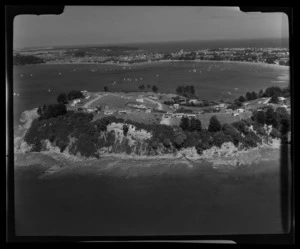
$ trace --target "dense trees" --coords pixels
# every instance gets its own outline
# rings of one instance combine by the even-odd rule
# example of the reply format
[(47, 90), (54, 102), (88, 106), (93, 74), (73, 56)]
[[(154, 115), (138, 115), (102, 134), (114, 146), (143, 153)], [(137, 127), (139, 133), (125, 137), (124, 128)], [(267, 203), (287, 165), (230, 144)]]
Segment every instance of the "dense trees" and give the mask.
[(189, 118), (185, 116), (184, 115), (181, 119), (180, 123), (180, 127), (181, 127), (183, 131), (188, 130), (189, 130), (190, 125), (189, 122)]
[(84, 96), (82, 92), (80, 91), (73, 91), (69, 92), (68, 96), (68, 100), (72, 100), (80, 98), (84, 98)]
[(65, 103), (67, 100), (67, 95), (64, 93), (62, 93), (58, 95), (57, 100), (58, 103)]
[(264, 111), (257, 111), (252, 114), (252, 119), (258, 123), (261, 124), (265, 124), (266, 120), (265, 113)]
[(202, 125), (200, 120), (193, 117), (190, 120), (187, 116), (183, 116), (181, 119), (180, 124), (181, 129), (184, 131), (189, 131), (191, 132), (196, 131), (200, 132), (202, 129)]
[(143, 91), (145, 88), (144, 84), (138, 86), (139, 90)]
[(208, 131), (213, 132), (217, 132), (221, 130), (221, 125), (219, 121), (216, 116), (212, 116), (210, 119), (209, 125), (208, 127)]
[(238, 99), (241, 103), (245, 102), (246, 100), (244, 96), (240, 96)]
[(123, 132), (124, 136), (128, 136), (127, 135), (129, 129), (128, 126), (124, 124), (123, 127)]
[(271, 97), (277, 93), (280, 96), (282, 92), (281, 88), (277, 86), (274, 86), (266, 88), (265, 93), (266, 96)]
[(274, 111), (274, 109), (270, 107), (271, 108), (268, 108), (265, 114), (265, 120), (267, 125), (271, 125), (276, 128), (278, 128), (279, 122), (279, 118), (278, 114)]
[(193, 85), (189, 85), (191, 86), (180, 86), (176, 88), (176, 92), (179, 96), (180, 95), (187, 97), (194, 97), (195, 95), (195, 89)]
[(278, 104), (279, 101), (278, 96), (279, 98), (279, 93), (275, 93), (271, 98), (269, 102), (270, 103)]
[(195, 131), (200, 132), (202, 129), (202, 125), (200, 120), (193, 117), (192, 117), (190, 121), (190, 125), (189, 130), (191, 132)]
[(61, 104), (43, 105), (43, 107), (38, 108), (37, 112), (40, 116), (39, 119), (48, 119), (52, 117), (55, 117), (66, 114), (67, 112), (66, 106), (64, 104), (60, 103)]
[(152, 87), (152, 91), (156, 93), (158, 92), (158, 87), (154, 85)]
[(45, 61), (43, 59), (36, 56), (30, 55), (22, 55), (18, 54), (13, 57), (13, 65), (21, 65), (32, 64), (36, 64), (45, 63)]

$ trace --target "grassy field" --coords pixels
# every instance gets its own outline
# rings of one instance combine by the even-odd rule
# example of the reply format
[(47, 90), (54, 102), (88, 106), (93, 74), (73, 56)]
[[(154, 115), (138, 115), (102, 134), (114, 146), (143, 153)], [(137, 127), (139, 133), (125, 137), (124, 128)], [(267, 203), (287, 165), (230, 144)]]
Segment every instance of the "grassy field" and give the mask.
[(250, 111), (248, 111), (243, 113), (242, 113), (238, 116), (233, 116), (232, 114), (224, 113), (208, 113), (197, 115), (196, 114), (196, 118), (200, 119), (200, 120), (202, 124), (202, 128), (207, 128), (209, 124), (210, 118), (215, 115), (220, 122), (221, 124), (228, 123), (232, 123), (239, 120), (244, 119), (250, 118), (252, 114)]

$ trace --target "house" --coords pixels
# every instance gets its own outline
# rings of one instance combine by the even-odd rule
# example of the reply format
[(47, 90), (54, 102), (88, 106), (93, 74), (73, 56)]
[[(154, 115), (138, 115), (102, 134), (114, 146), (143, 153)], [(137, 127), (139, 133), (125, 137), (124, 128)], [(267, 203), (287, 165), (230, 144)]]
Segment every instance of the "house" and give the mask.
[(283, 101), (287, 98), (282, 97), (278, 97), (279, 102), (280, 101)]
[(151, 109), (146, 109), (146, 113), (151, 113)]
[(190, 104), (194, 103), (192, 104), (198, 104), (200, 102), (196, 99), (190, 99), (189, 101), (189, 105)]
[(71, 102), (71, 106), (74, 106), (82, 100), (80, 99), (74, 99), (72, 103)]
[(118, 113), (121, 114), (127, 114), (127, 110), (119, 110)]
[(98, 109), (92, 108), (88, 108), (86, 111), (89, 113), (96, 111)]
[(165, 118), (171, 118), (172, 116), (172, 114), (170, 113), (165, 113), (165, 115), (164, 113), (162, 117)]
[(140, 98), (136, 99), (137, 102), (144, 103), (144, 99), (143, 98)]
[(234, 118), (235, 116), (239, 116), (239, 113), (233, 113)]
[(227, 109), (226, 108), (225, 113), (232, 113), (234, 111), (231, 109)]
[(185, 115), (189, 118), (195, 118), (196, 116), (196, 114), (187, 114)]
[(184, 113), (175, 113), (171, 116), (178, 118), (182, 118), (184, 115)]
[(104, 115), (112, 115), (113, 113), (113, 111), (107, 110), (105, 112), (104, 110)]
[(173, 104), (173, 106), (175, 109), (179, 109), (180, 107), (180, 105), (178, 104)]
[(242, 108), (238, 108), (240, 109), (237, 109), (238, 114), (239, 113), (243, 113), (245, 110)]

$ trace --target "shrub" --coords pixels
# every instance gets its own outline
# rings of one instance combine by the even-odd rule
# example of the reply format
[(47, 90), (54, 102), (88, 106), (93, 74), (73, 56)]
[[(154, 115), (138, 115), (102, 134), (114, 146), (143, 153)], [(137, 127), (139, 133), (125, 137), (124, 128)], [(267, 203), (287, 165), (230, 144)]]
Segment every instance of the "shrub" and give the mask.
[(279, 98), (278, 100), (279, 94), (280, 93), (275, 93), (271, 98), (269, 102), (270, 103), (278, 104), (279, 102)]
[(174, 139), (173, 139), (175, 147), (178, 149), (180, 149), (182, 146), (187, 137), (186, 136), (184, 133), (178, 133), (174, 135)]
[(242, 140), (242, 142), (243, 146), (247, 148), (256, 147), (257, 145), (257, 143), (261, 142), (261, 140), (254, 132), (250, 131)]
[(84, 98), (84, 96), (82, 92), (80, 91), (73, 91), (69, 92), (68, 96), (68, 100), (72, 100), (80, 98)]
[(271, 86), (273, 87), (268, 87), (265, 91), (265, 95), (269, 97), (271, 97), (277, 93), (280, 95), (282, 92), (281, 88), (276, 86)]
[(123, 132), (124, 136), (128, 136), (127, 135), (129, 129), (128, 126), (124, 124), (123, 127)]
[(167, 138), (163, 140), (163, 145), (168, 148), (169, 147), (171, 146), (171, 142), (170, 139)]
[(183, 131), (190, 130), (190, 125), (188, 117), (184, 116), (181, 118), (180, 124), (180, 128), (181, 127)]
[(233, 127), (234, 127), (240, 132), (244, 134), (248, 134), (248, 131), (247, 126), (245, 122), (246, 121), (240, 120), (242, 121), (237, 121), (232, 123)]
[(241, 103), (245, 102), (246, 100), (244, 96), (240, 96), (238, 99)]
[(270, 134), (271, 137), (274, 138), (280, 138), (281, 136), (281, 134), (279, 130), (275, 128), (272, 128), (272, 130)]
[(218, 147), (221, 147), (222, 144), (226, 142), (231, 142), (233, 141), (229, 135), (225, 135), (222, 131), (218, 131), (220, 132), (216, 132), (213, 136), (214, 141), (214, 145)]
[(190, 125), (189, 129), (191, 132), (196, 131), (200, 132), (202, 129), (202, 125), (200, 120), (199, 119), (195, 119), (194, 116), (190, 121)]
[(273, 109), (273, 108), (269, 107), (271, 108), (268, 108), (265, 114), (265, 118), (266, 122), (267, 125), (271, 125), (276, 128), (278, 128), (279, 122), (278, 118), (279, 119), (278, 115)]
[(67, 95), (64, 93), (62, 93), (58, 95), (57, 100), (58, 103), (65, 103), (67, 100)]
[(265, 124), (266, 120), (265, 114), (264, 111), (257, 111), (253, 113), (252, 118), (255, 122), (257, 122), (261, 124)]
[(187, 132), (184, 132), (184, 133), (186, 137), (186, 138), (182, 146), (182, 147), (186, 148), (191, 147), (195, 147), (197, 144), (200, 138), (200, 134), (196, 131), (192, 132), (185, 131)]
[(229, 124), (228, 125), (227, 123), (222, 126), (222, 132), (226, 135), (230, 136), (231, 137), (231, 141), (233, 142), (235, 146), (239, 146), (238, 145), (241, 140), (241, 136), (239, 132), (233, 125)]
[(66, 114), (67, 112), (66, 106), (64, 104), (60, 103), (61, 104), (43, 105), (42, 109), (40, 106), (38, 109), (38, 111), (37, 111), (40, 116), (39, 118), (40, 120), (44, 119), (48, 119), (52, 117), (55, 117)]
[(212, 116), (210, 120), (210, 122), (208, 127), (208, 131), (213, 132), (217, 132), (221, 130), (221, 125), (219, 121), (216, 116)]
[(158, 147), (158, 145), (157, 141), (152, 141), (150, 144), (151, 148), (153, 148), (155, 151)]

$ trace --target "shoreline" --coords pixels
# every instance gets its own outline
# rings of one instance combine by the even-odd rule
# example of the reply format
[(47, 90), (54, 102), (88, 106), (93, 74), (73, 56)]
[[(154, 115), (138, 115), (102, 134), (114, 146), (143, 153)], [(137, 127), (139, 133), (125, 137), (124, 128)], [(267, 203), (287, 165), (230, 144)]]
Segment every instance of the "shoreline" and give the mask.
[[(266, 66), (268, 67), (281, 68), (289, 69), (290, 67), (291, 66), (275, 64), (271, 64), (260, 62), (239, 61), (219, 60), (160, 60), (158, 61), (148, 61), (144, 62), (128, 63), (118, 63), (108, 62), (110, 63), (105, 62), (101, 63), (87, 62), (76, 62), (56, 63), (49, 63), (33, 64), (23, 65), (24, 66), (43, 65), (112, 65), (124, 67), (125, 66), (130, 66), (128, 67), (135, 66), (139, 66), (146, 65), (163, 63), (182, 62), (182, 63), (187, 62), (193, 62), (197, 63), (201, 62), (210, 63), (227, 63), (251, 65)], [(16, 66), (22, 66), (22, 65), (13, 65)]]

